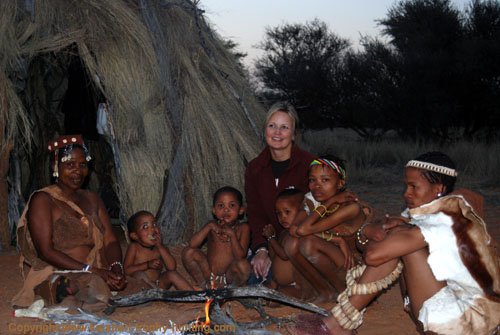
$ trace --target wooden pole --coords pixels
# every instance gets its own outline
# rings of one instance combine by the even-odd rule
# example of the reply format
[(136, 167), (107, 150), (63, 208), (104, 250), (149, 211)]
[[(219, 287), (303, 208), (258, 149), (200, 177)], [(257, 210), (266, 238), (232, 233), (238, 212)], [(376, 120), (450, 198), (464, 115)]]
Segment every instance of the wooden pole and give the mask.
[(9, 170), (9, 157), (14, 145), (11, 140), (7, 139), (5, 133), (7, 125), (8, 105), (5, 86), (5, 80), (2, 75), (0, 82), (0, 245), (1, 251), (7, 251), (10, 247), (11, 238), (10, 233), (8, 217), (8, 187), (7, 178)]

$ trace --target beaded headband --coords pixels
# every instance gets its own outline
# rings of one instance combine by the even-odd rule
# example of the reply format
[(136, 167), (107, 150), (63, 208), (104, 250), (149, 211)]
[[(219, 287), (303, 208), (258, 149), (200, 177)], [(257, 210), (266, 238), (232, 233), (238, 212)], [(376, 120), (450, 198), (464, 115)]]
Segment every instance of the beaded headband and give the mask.
[(412, 167), (426, 170), (435, 172), (453, 177), (457, 177), (458, 174), (456, 170), (454, 169), (438, 165), (431, 163), (420, 161), (414, 160), (410, 160), (406, 165), (406, 167)]
[(346, 179), (346, 171), (340, 166), (331, 160), (319, 158), (314, 160), (310, 163), (310, 167), (317, 165), (325, 165), (330, 167), (331, 168), (340, 175), (341, 179), (344, 180)]
[(59, 176), (58, 169), (58, 159), (59, 151), (62, 150), (61, 154), (62, 154), (61, 162), (65, 162), (71, 159), (71, 152), (73, 149), (73, 145), (76, 144), (82, 147), (85, 153), (86, 157), (86, 161), (90, 161), (91, 157), (88, 149), (85, 144), (81, 135), (63, 135), (54, 140), (49, 141), (48, 148), (49, 152), (54, 152), (54, 170), (52, 175), (57, 178)]

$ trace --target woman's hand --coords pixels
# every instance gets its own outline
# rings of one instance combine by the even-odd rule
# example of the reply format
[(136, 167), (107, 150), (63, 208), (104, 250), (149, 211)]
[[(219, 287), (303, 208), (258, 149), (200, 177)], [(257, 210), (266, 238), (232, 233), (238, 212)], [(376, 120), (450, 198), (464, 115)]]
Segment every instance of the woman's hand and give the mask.
[(364, 226), (361, 231), (362, 235), (366, 237), (367, 239), (379, 242), (385, 239), (387, 234), (387, 232), (384, 228), (382, 224), (378, 223), (371, 223)]
[(387, 232), (392, 229), (399, 226), (408, 224), (410, 221), (410, 219), (405, 217), (399, 216), (391, 216), (387, 213), (385, 217), (385, 221), (382, 225), (383, 229)]
[(344, 264), (344, 268), (348, 270), (348, 269), (352, 268), (355, 264), (354, 256), (347, 243), (343, 238), (339, 238), (336, 242), (336, 243), (343, 254), (345, 259)]
[(112, 291), (121, 291), (126, 287), (127, 283), (125, 276), (120, 267), (120, 270), (114, 270), (119, 266), (115, 266), (112, 270), (109, 270), (97, 268), (91, 268), (91, 272), (96, 274), (100, 276), (104, 280), (108, 286)]
[(336, 204), (340, 204), (353, 201), (358, 201), (358, 197), (357, 196), (354, 192), (347, 190), (346, 191), (338, 193), (327, 201), (325, 205), (329, 208), (333, 205)]
[(266, 278), (269, 272), (272, 263), (267, 251), (261, 250), (262, 251), (258, 251), (256, 255), (252, 258), (251, 263), (253, 271), (257, 278)]

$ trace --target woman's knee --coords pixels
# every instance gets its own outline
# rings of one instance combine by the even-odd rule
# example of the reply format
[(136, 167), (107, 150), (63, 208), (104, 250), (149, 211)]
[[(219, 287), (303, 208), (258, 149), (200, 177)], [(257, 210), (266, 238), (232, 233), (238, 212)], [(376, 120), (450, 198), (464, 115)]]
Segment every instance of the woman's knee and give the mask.
[(306, 237), (302, 237), (299, 241), (299, 248), (302, 255), (307, 258), (317, 254), (317, 246), (318, 240), (316, 237), (312, 236), (304, 236)]
[(299, 240), (300, 239), (291, 237), (289, 238), (284, 239), (283, 243), (283, 247), (286, 254), (290, 257), (294, 257), (299, 251)]

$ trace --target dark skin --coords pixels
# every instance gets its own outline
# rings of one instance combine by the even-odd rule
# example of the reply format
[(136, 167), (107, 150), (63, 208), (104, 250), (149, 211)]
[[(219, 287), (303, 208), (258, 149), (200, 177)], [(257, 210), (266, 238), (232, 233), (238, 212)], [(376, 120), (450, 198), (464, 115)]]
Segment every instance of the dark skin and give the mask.
[(311, 210), (309, 216), (304, 209), (300, 210), (294, 220), (294, 224), (290, 228), (290, 235), (298, 240), (289, 239), (285, 245), (285, 249), (292, 262), (301, 273), (305, 277), (310, 281), (317, 290), (321, 299), (328, 299), (333, 296), (335, 292), (341, 292), (345, 287), (344, 275), (342, 268), (348, 269), (354, 265), (354, 260), (350, 248), (342, 237), (329, 236), (327, 241), (317, 236), (341, 224), (360, 226), (365, 221), (365, 216), (353, 193), (347, 191), (341, 192), (346, 183), (335, 170), (327, 166), (318, 165), (310, 168), (309, 175), (309, 188), (314, 198), (322, 204), (315, 210), (312, 204), (306, 203)]
[[(60, 251), (54, 248), (52, 237), (53, 232), (52, 225), (64, 214), (59, 206), (65, 207), (69, 213), (80, 219), (80, 215), (65, 204), (53, 199), (46, 193), (38, 192), (32, 197), (28, 214), (29, 230), (35, 247), (40, 258), (49, 264), (59, 269), (76, 270), (82, 270), (84, 266), (91, 247), (87, 245), (78, 246), (65, 252)], [(89, 172), (88, 164), (83, 149), (76, 147), (70, 153), (70, 160), (59, 163), (59, 177), (56, 183), (63, 195), (81, 208), (86, 215), (97, 214), (104, 228), (103, 239), (104, 252), (109, 263), (121, 262), (122, 256), (120, 245), (112, 230), (111, 224), (103, 202), (96, 193), (81, 189), (83, 183)], [(109, 269), (99, 268), (91, 265), (90, 271), (100, 276), (107, 284), (111, 290), (123, 290), (126, 285), (125, 277), (120, 266), (116, 265)], [(53, 203), (58, 202), (58, 206)]]
[[(193, 290), (193, 288), (176, 270), (176, 261), (166, 246), (162, 243), (160, 230), (156, 223), (155, 217), (151, 214), (144, 214), (136, 218), (134, 231), (130, 232), (130, 238), (134, 241), (128, 248), (125, 256), (124, 265), (125, 273), (139, 279), (143, 280), (152, 287), (156, 287), (156, 280), (160, 288), (167, 289), (173, 286), (180, 290)], [(161, 272), (165, 265), (167, 271)]]
[[(209, 281), (211, 273), (218, 276), (226, 274), (229, 282), (238, 285), (242, 285), (248, 278), (250, 271), (250, 265), (246, 259), (246, 253), (248, 249), (250, 241), (250, 228), (248, 224), (244, 223), (238, 223), (237, 218), (244, 213), (244, 209), (238, 202), (232, 193), (222, 193), (216, 201), (213, 208), (213, 213), (217, 220), (208, 222), (203, 228), (194, 234), (190, 241), (189, 246), (184, 249), (182, 255), (183, 264), (188, 272), (198, 284)], [(203, 245), (206, 240), (208, 243), (206, 256), (199, 248)]]
[[(427, 261), (429, 254), (426, 242), (419, 228), (407, 226), (402, 218), (394, 217), (388, 217), (382, 224), (365, 226), (364, 235), (371, 240), (365, 247), (364, 260), (368, 266), (359, 279), (357, 283), (368, 283), (386, 277), (396, 266), (400, 258), (404, 263), (403, 274), (411, 304), (410, 308), (413, 315), (417, 315), (424, 302), (438, 292), (447, 283), (436, 280)], [(409, 166), (405, 171), (405, 182), (406, 188), (403, 196), (407, 207), (414, 208), (430, 202), (437, 198), (437, 194), (447, 191), (443, 184), (432, 184), (424, 178), (421, 170)], [(341, 335), (350, 335), (354, 332), (341, 328), (334, 316), (322, 319), (330, 334)], [(380, 292), (372, 294), (360, 295), (353, 295), (348, 299), (356, 309), (360, 310), (367, 306)], [(305, 330), (302, 334), (309, 334)]]

